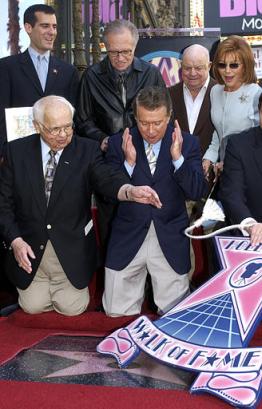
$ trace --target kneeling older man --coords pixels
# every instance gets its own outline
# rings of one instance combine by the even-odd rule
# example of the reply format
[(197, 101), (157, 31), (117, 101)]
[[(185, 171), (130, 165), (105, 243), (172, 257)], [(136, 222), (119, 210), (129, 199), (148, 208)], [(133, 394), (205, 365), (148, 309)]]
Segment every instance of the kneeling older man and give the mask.
[(66, 315), (77, 315), (85, 310), (89, 302), (88, 282), (96, 268), (96, 244), (91, 215), (91, 194), (94, 189), (103, 195), (122, 200), (133, 200), (158, 206), (162, 206), (155, 192), (149, 187), (132, 187), (127, 177), (121, 172), (114, 171), (104, 163), (98, 143), (73, 135), (73, 120), (74, 108), (65, 98), (56, 96), (47, 96), (37, 101), (33, 107), (34, 122), (37, 134), (8, 143), (6, 156), (1, 167), (0, 188), (0, 231), (10, 248), (6, 267), (7, 275), (17, 288), (19, 295), (19, 303), (23, 310), (29, 313), (37, 313), (53, 310)]
[(109, 316), (128, 315), (140, 313), (144, 295), (144, 289), (147, 272), (151, 275), (154, 299), (160, 313), (166, 312), (188, 293), (189, 289), (188, 273), (190, 266), (189, 241), (183, 232), (188, 225), (188, 219), (185, 200), (198, 200), (203, 196), (207, 188), (202, 169), (200, 148), (197, 138), (187, 133), (182, 134), (177, 121), (175, 128), (169, 124), (171, 112), (171, 101), (168, 91), (164, 88), (152, 86), (145, 88), (139, 92), (134, 102), (134, 111), (138, 125), (130, 130), (126, 129), (123, 134), (116, 134), (109, 139), (109, 148), (105, 159), (116, 169), (123, 169), (134, 184), (146, 184), (155, 189), (161, 199), (163, 206), (159, 209), (148, 204), (134, 203), (120, 203), (113, 222), (106, 260), (105, 287), (103, 298), (104, 309)]

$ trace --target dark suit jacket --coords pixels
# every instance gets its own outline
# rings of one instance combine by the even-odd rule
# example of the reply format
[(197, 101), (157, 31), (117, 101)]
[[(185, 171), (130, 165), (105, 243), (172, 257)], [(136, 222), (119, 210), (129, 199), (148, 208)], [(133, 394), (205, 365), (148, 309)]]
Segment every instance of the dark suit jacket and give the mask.
[(0, 191), (0, 232), (8, 243), (20, 236), (31, 246), (37, 258), (32, 261), (32, 275), (19, 268), (11, 250), (7, 256), (7, 274), (10, 280), (17, 286), (23, 289), (29, 286), (36, 272), (42, 257), (47, 241), (51, 241), (60, 262), (68, 278), (76, 288), (84, 288), (88, 283), (92, 274), (96, 268), (96, 246), (94, 228), (85, 236), (85, 227), (91, 219), (91, 194), (94, 189), (107, 196), (116, 198), (119, 188), (130, 180), (121, 172), (111, 171), (110, 167), (104, 163), (99, 146), (96, 142), (87, 139), (74, 136), (71, 142), (63, 151), (59, 161), (54, 180), (48, 208), (46, 204), (40, 140), (39, 135), (34, 135), (7, 143), (7, 156), (1, 168)]
[(241, 133), (229, 136), (226, 152), (223, 171), (221, 177), (219, 195), (223, 205), (226, 214), (233, 223), (239, 223), (244, 219), (248, 217), (255, 218), (258, 222), (262, 222), (261, 189), (262, 191), (262, 131), (260, 127), (255, 127)]
[(39, 99), (48, 95), (57, 95), (62, 96), (69, 100), (74, 105), (75, 105), (79, 79), (78, 73), (75, 67), (67, 63), (52, 56), (50, 57), (48, 74), (45, 91), (43, 92), (38, 76), (28, 51), (25, 51), (24, 53), (0, 59), (0, 90), (1, 94), (0, 103), (0, 157), (2, 151), (3, 145), (6, 141), (5, 108), (20, 107), (30, 107)]
[[(173, 128), (169, 125), (162, 141), (155, 172), (152, 177), (146, 156), (142, 137), (136, 127), (131, 130), (132, 138), (137, 154), (136, 165), (131, 180), (132, 184), (139, 185), (148, 185), (157, 191), (163, 204), (161, 210), (149, 205), (130, 202), (123, 202), (119, 204), (117, 213), (113, 221), (112, 230), (109, 242), (106, 263), (107, 267), (117, 270), (123, 269), (135, 257), (145, 238), (151, 222), (153, 221), (161, 248), (168, 262), (177, 273), (182, 274), (187, 273), (190, 267), (189, 241), (183, 232), (188, 225), (188, 218), (185, 203), (186, 199), (196, 200), (202, 197), (207, 187), (202, 170), (200, 148), (196, 137), (186, 133), (182, 134), (184, 138), (182, 152), (185, 159), (183, 164), (175, 173), (170, 152)], [(111, 137), (109, 141), (109, 149), (105, 159), (117, 169), (124, 168), (124, 156), (121, 146), (122, 138), (120, 134)]]
[[(210, 91), (212, 87), (216, 82), (211, 78), (199, 113), (198, 119), (194, 130), (193, 134), (198, 136), (199, 138), (201, 148), (202, 156), (206, 151), (211, 141), (214, 127), (211, 121), (210, 110), (211, 109), (210, 102)], [(181, 128), (185, 132), (189, 132), (189, 128), (186, 108), (184, 100), (183, 91), (183, 82), (181, 82), (169, 88), (170, 94), (172, 101), (173, 109), (173, 113), (174, 119), (177, 119)]]

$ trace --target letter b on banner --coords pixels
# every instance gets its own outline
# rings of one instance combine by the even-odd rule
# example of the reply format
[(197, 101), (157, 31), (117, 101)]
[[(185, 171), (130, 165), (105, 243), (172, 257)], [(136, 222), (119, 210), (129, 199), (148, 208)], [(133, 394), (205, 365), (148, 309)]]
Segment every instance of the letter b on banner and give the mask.
[(220, 0), (220, 17), (239, 17), (244, 15), (247, 16), (257, 16), (257, 15), (262, 13), (262, 0)]

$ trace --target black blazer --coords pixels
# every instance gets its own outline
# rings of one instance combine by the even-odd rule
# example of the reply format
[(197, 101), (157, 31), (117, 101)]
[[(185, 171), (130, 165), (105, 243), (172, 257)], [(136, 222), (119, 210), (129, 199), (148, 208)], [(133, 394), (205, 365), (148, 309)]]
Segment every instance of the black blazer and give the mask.
[(262, 188), (262, 131), (260, 127), (255, 127), (238, 134), (229, 136), (227, 145), (223, 171), (221, 177), (219, 195), (223, 205), (226, 214), (231, 221), (238, 224), (244, 219), (250, 217), (255, 218), (258, 222), (262, 223), (262, 209), (260, 196)]
[[(201, 107), (195, 128), (193, 132), (194, 135), (198, 136), (201, 148), (202, 156), (205, 153), (211, 141), (214, 127), (211, 121), (210, 111), (211, 107), (210, 100), (210, 94), (211, 88), (217, 83), (211, 78)], [(177, 119), (181, 128), (185, 132), (190, 132), (189, 127), (186, 108), (184, 100), (183, 91), (183, 82), (181, 82), (169, 88), (173, 109), (173, 115), (174, 119)]]
[(79, 81), (79, 75), (75, 67), (53, 56), (50, 57), (48, 73), (45, 91), (43, 91), (31, 58), (27, 49), (24, 53), (0, 59), (0, 90), (1, 94), (0, 103), (0, 155), (1, 157), (2, 147), (6, 140), (5, 112), (5, 108), (20, 107), (30, 107), (39, 99), (48, 95), (57, 95), (62, 96), (69, 100), (74, 106), (75, 104)]
[(32, 262), (32, 274), (27, 273), (19, 267), (11, 250), (7, 256), (7, 274), (10, 280), (18, 287), (24, 289), (28, 287), (32, 280), (40, 263), (47, 241), (51, 241), (60, 262), (68, 278), (76, 288), (85, 288), (97, 266), (95, 233), (93, 227), (88, 234), (85, 228), (91, 220), (91, 195), (93, 190), (115, 199), (119, 189), (129, 179), (121, 172), (111, 171), (110, 167), (104, 163), (99, 146), (97, 142), (74, 136), (71, 142), (63, 151), (58, 164), (54, 180), (48, 207), (46, 203), (40, 139), (37, 134), (13, 141), (7, 144), (7, 153), (4, 163), (1, 168), (0, 189), (0, 232), (8, 243), (20, 235), (32, 248), (36, 257)]

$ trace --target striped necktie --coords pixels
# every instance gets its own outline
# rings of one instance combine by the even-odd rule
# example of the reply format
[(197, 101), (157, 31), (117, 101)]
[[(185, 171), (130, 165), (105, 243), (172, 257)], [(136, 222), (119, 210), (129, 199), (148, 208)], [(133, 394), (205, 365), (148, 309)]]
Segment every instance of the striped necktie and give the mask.
[(46, 166), (45, 181), (45, 192), (47, 201), (47, 205), (48, 203), (50, 198), (52, 187), (53, 182), (56, 170), (57, 164), (55, 157), (57, 153), (56, 151), (50, 150), (49, 153), (50, 157), (48, 161)]
[(153, 144), (148, 144), (145, 150), (146, 155), (148, 162), (151, 173), (153, 175), (155, 171), (157, 159), (154, 153), (153, 148)]

